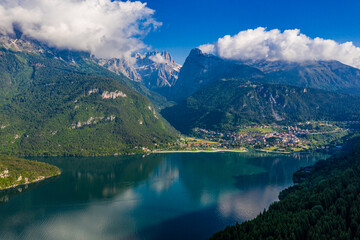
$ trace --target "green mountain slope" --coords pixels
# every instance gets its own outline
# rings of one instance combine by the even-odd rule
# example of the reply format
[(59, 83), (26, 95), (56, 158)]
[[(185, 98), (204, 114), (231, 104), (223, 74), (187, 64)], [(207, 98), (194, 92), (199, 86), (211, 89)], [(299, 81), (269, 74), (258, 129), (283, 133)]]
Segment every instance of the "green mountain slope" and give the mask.
[(48, 52), (44, 53), (25, 51), (14, 51), (3, 48), (0, 51), (0, 152), (9, 154), (32, 155), (102, 155), (129, 152), (133, 152), (135, 147), (153, 147), (157, 144), (162, 144), (174, 140), (174, 134), (161, 119), (148, 99), (128, 86), (126, 79), (108, 71), (89, 60), (74, 53), (71, 61), (64, 61), (60, 54), (56, 57)]
[(241, 124), (257, 123), (261, 124), (280, 123), (287, 123), (312, 120), (352, 120), (360, 118), (360, 99), (359, 97), (319, 90), (295, 87), (284, 85), (276, 85), (245, 81), (234, 79), (223, 79), (203, 88), (177, 105), (163, 110), (162, 115), (176, 128), (184, 132), (188, 132), (193, 128), (197, 127), (216, 130), (226, 130), (231, 129)]

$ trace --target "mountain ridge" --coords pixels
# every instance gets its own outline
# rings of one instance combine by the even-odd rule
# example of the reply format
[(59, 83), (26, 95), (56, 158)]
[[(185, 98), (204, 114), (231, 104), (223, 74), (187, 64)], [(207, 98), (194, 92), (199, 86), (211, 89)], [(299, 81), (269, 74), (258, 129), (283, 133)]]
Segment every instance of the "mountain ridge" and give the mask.
[(181, 100), (189, 96), (208, 84), (223, 78), (241, 77), (241, 78), (250, 80), (254, 78), (258, 80), (264, 78), (264, 74), (260, 70), (242, 63), (222, 59), (210, 54), (204, 54), (200, 49), (196, 48), (190, 51), (190, 53), (181, 69), (178, 80), (167, 96), (168, 98), (176, 100)]

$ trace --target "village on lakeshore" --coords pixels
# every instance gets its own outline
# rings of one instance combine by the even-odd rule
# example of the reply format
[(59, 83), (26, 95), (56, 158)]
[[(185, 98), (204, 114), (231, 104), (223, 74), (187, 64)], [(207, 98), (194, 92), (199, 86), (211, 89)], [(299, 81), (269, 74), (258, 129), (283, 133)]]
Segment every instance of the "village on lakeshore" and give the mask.
[(224, 132), (217, 131), (200, 128), (194, 128), (192, 132), (189, 136), (182, 136), (174, 145), (169, 145), (167, 149), (155, 150), (155, 152), (172, 151), (217, 151), (221, 150), (244, 151), (248, 149), (252, 149), (271, 152), (300, 152), (320, 150), (324, 151), (339, 150), (342, 148), (342, 144), (346, 136), (356, 131), (359, 126), (360, 121), (346, 121), (340, 122), (318, 121), (307, 121), (309, 122), (298, 123), (291, 125), (259, 125), (237, 126), (236, 130)]

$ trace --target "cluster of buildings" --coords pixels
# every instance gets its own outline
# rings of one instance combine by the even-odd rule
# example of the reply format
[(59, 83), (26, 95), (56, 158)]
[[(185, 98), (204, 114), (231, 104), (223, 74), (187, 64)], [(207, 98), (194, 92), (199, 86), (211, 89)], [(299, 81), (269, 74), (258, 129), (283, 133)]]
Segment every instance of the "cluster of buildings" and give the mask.
[[(278, 147), (285, 148), (289, 147), (296, 148), (300, 148), (310, 143), (305, 137), (312, 134), (319, 134), (326, 133), (317, 129), (307, 128), (306, 126), (313, 123), (307, 122), (291, 126), (282, 126), (274, 125), (268, 126), (264, 125), (258, 126), (238, 126), (236, 131), (228, 132), (220, 132), (197, 128), (194, 129), (194, 135), (200, 138), (217, 142), (223, 146), (234, 146), (257, 147), (265, 148), (268, 147)], [(318, 122), (317, 124), (324, 126), (333, 126), (326, 122)], [(329, 133), (338, 131), (332, 129)]]
[[(253, 148), (266, 151), (284, 152), (299, 151), (303, 151), (309, 149), (328, 149), (327, 141), (333, 139), (335, 135), (340, 137), (347, 133), (352, 131), (351, 126), (356, 126), (360, 129), (360, 125), (356, 124), (360, 122), (336, 122), (318, 121), (316, 122), (308, 122), (298, 123), (290, 126), (286, 125), (265, 125), (237, 126), (235, 130), (231, 131), (219, 131), (203, 129), (198, 127), (193, 129), (192, 137), (182, 137), (174, 144), (169, 145), (169, 150), (193, 150), (216, 149), (238, 149)], [(341, 148), (341, 146), (336, 146), (336, 148)]]
[[(255, 132), (232, 132), (224, 134), (219, 133), (219, 134), (205, 137), (206, 139), (216, 140), (223, 144), (227, 145), (242, 146), (247, 146), (251, 147), (260, 146), (268, 147), (273, 146), (290, 147), (298, 146), (302, 142), (294, 133), (284, 132), (273, 132), (269, 133)], [(215, 139), (217, 136), (222, 136), (222, 137)], [(215, 138), (211, 137), (215, 136)]]

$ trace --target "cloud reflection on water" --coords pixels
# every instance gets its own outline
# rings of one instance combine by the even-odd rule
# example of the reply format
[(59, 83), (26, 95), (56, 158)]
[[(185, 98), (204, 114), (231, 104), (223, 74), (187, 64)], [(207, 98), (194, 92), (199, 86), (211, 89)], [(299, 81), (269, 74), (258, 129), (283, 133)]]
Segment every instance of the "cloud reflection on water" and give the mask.
[(62, 159), (63, 175), (57, 180), (12, 199), (5, 205), (0, 205), (0, 239), (108, 239), (166, 239), (167, 231), (173, 230), (184, 234), (183, 239), (191, 230), (188, 226), (199, 229), (199, 236), (205, 238), (207, 232), (213, 232), (237, 221), (243, 221), (254, 217), (278, 197), (279, 192), (291, 183), (291, 175), (299, 166), (313, 164), (314, 158), (303, 157), (295, 160), (291, 157), (249, 154), (213, 153), (211, 154), (183, 154), (153, 155), (145, 158), (122, 160), (127, 158), (117, 158), (94, 160), (85, 159), (73, 164), (73, 160)]

